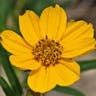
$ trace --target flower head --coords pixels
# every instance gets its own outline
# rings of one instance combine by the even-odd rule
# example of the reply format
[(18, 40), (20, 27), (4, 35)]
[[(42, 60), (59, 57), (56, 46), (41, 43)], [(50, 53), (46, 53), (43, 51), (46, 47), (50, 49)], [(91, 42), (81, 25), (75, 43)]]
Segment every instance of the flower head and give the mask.
[(20, 16), (19, 19), (20, 30), (22, 34), (22, 36), (20, 36), (16, 33), (10, 30), (6, 30), (0, 34), (2, 39), (1, 43), (4, 48), (12, 54), (9, 59), (10, 59), (11, 64), (23, 70), (30, 70), (30, 73), (28, 77), (28, 84), (31, 89), (36, 92), (40, 92), (43, 93), (48, 91), (55, 87), (56, 85), (67, 86), (68, 86), (79, 80), (80, 76), (80, 68), (79, 64), (78, 64), (71, 59), (94, 49), (95, 48), (94, 31), (92, 24), (89, 24), (82, 20), (78, 21), (67, 22), (67, 17), (65, 11), (58, 5), (56, 5), (55, 8), (51, 6), (45, 9), (42, 13), (40, 17), (39, 17), (32, 11), (27, 10), (24, 15)]

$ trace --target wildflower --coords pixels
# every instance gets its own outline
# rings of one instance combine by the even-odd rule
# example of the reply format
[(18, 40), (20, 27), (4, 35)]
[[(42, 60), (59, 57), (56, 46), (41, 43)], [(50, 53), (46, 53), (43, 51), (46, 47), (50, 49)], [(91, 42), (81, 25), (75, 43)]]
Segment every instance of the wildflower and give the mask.
[(48, 91), (55, 87), (57, 85), (64, 86), (68, 86), (79, 80), (80, 76), (80, 68), (79, 64), (72, 60), (72, 58), (76, 57), (94, 49), (95, 45), (95, 41), (93, 37), (94, 33), (93, 31), (94, 31), (92, 24), (89, 24), (82, 20), (78, 21), (67, 22), (67, 17), (65, 11), (58, 5), (56, 5), (54, 9), (52, 6), (51, 6), (45, 9), (42, 13), (40, 17), (40, 18), (32, 11), (27, 10), (24, 15), (20, 16), (19, 19), (20, 30), (22, 34), (22, 36), (20, 36), (16, 33), (10, 30), (6, 30), (0, 34), (2, 40), (1, 43), (4, 48), (12, 54), (9, 59), (12, 64), (13, 65), (23, 70), (30, 70), (30, 73), (28, 77), (28, 84), (31, 89), (36, 92), (40, 92), (43, 93)]

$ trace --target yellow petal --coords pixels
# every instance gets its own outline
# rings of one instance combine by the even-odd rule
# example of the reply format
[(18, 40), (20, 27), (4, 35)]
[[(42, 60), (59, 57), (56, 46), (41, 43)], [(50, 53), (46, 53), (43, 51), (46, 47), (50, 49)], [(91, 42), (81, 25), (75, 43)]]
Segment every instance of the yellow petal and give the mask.
[(77, 38), (82, 39), (79, 37), (83, 37), (81, 38), (86, 37), (84, 38), (89, 37), (93, 37), (94, 35), (94, 30), (92, 24), (88, 24), (88, 23), (82, 20), (80, 21), (74, 22), (70, 24), (67, 25), (66, 32), (64, 32), (63, 40), (65, 41), (70, 40), (76, 39)]
[(41, 63), (36, 61), (37, 60), (32, 59), (34, 58), (32, 54), (30, 53), (31, 54), (27, 54), (15, 55), (11, 55), (9, 59), (10, 59), (11, 64), (14, 65), (14, 66), (24, 70), (34, 70), (38, 69), (41, 65)]
[(1, 39), (1, 43), (4, 48), (9, 52), (13, 54), (18, 54), (27, 53), (31, 52), (31, 48), (19, 35), (14, 32), (10, 30), (6, 30), (0, 34)]
[(55, 69), (57, 74), (59, 77), (58, 82), (57, 80), (58, 85), (64, 86), (68, 86), (71, 85), (78, 80), (79, 80), (80, 76), (80, 68), (78, 64), (74, 62), (70, 61), (61, 61), (60, 63), (55, 65)]
[(72, 60), (61, 60), (60, 63), (64, 65), (66, 67), (71, 70), (79, 76), (80, 74), (80, 65), (74, 61)]
[(40, 17), (40, 23), (39, 21), (40, 25), (40, 30), (42, 38), (46, 38), (46, 34), (48, 30), (47, 21), (48, 23), (48, 15), (50, 11), (51, 7), (49, 7), (45, 9), (42, 13)]
[(43, 93), (48, 91), (52, 89), (56, 86), (56, 82), (55, 73), (53, 69), (55, 69), (51, 66), (47, 68), (43, 67), (36, 71), (31, 71), (31, 72), (28, 78), (28, 84), (29, 86), (33, 91)]
[[(63, 45), (64, 48), (62, 57), (67, 58), (72, 58), (83, 54), (89, 51), (94, 50), (95, 45), (95, 41), (93, 35), (94, 37), (94, 30), (91, 24), (87, 24), (87, 23), (83, 21), (79, 21), (75, 23), (74, 23), (69, 26), (70, 28), (68, 28), (66, 32), (65, 37), (64, 36), (62, 41), (60, 41), (61, 45)], [(72, 26), (74, 27), (71, 28), (71, 26)]]
[[(86, 38), (88, 39), (77, 41), (76, 41), (69, 43), (69, 46), (65, 46), (63, 51), (62, 56), (64, 58), (72, 58), (82, 55), (95, 49), (95, 39), (91, 38), (90, 39)], [(65, 44), (67, 45), (66, 42)]]
[(19, 15), (19, 20), (20, 30), (22, 34), (25, 39), (30, 45), (34, 46), (34, 44), (36, 44), (40, 38), (40, 34), (39, 25), (39, 17), (32, 11), (26, 11), (26, 13), (24, 15), (20, 16)]
[(51, 7), (46, 8), (42, 13), (40, 19), (40, 28), (41, 32), (43, 35), (43, 37), (46, 37), (46, 34), (48, 38), (51, 39), (58, 41), (60, 40), (65, 31), (67, 18), (66, 15), (65, 11), (58, 5), (56, 5), (55, 8)]

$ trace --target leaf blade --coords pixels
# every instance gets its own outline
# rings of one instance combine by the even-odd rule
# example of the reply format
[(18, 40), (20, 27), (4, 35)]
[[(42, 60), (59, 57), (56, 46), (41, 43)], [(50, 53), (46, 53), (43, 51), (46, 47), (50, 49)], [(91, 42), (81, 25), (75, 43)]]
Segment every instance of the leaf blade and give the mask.
[(2, 65), (7, 76), (12, 88), (15, 93), (16, 91), (17, 96), (21, 96), (22, 92), (22, 89), (19, 81), (11, 65), (9, 61), (9, 58), (6, 51), (3, 49), (2, 45), (0, 45), (0, 57)]
[(0, 76), (0, 85), (5, 93), (6, 95), (7, 96), (17, 96), (15, 94), (7, 83), (3, 78), (3, 77)]
[(96, 69), (96, 60), (87, 60), (83, 61), (78, 61), (78, 63), (79, 63), (81, 68), (81, 72), (88, 71), (86, 70)]
[(58, 86), (53, 90), (57, 91), (68, 94), (74, 96), (85, 96), (84, 93), (83, 93), (78, 90), (74, 88), (68, 87), (62, 87)]

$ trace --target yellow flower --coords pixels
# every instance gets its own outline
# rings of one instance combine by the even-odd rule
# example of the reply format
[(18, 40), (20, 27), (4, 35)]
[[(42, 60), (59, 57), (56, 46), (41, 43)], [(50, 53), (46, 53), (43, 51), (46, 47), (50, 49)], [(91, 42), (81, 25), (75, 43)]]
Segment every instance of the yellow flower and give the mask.
[(22, 36), (20, 36), (16, 33), (10, 30), (6, 30), (0, 34), (2, 40), (1, 43), (4, 48), (12, 54), (9, 59), (10, 59), (11, 64), (23, 70), (29, 70), (31, 71), (28, 77), (28, 84), (31, 89), (36, 92), (40, 92), (43, 93), (48, 91), (55, 87), (57, 85), (64, 86), (68, 86), (79, 80), (80, 76), (80, 65), (75, 62), (71, 59), (92, 50), (95, 48), (95, 41), (93, 37), (94, 33), (94, 30), (92, 24), (89, 24), (82, 20), (78, 21), (74, 21), (67, 23), (67, 17), (65, 11), (58, 5), (56, 5), (54, 9), (52, 6), (51, 6), (45, 9), (42, 13), (40, 17), (40, 18), (32, 11), (27, 10), (24, 15), (20, 16), (19, 19), (20, 30), (22, 34)]

